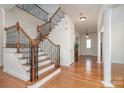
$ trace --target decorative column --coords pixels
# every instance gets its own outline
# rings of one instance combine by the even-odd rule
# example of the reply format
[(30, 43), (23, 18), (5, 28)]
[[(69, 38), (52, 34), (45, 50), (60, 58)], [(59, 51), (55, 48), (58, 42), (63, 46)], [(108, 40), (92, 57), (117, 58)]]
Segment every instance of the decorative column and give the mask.
[(104, 15), (104, 25), (103, 40), (103, 50), (104, 48), (103, 55), (103, 65), (104, 69), (103, 67), (104, 71), (103, 73), (104, 77), (104, 80), (101, 82), (103, 83), (105, 87), (113, 87), (112, 83), (111, 82), (111, 10), (112, 9), (108, 8), (106, 10), (105, 8)]
[(98, 45), (97, 48), (97, 63), (101, 63), (101, 32), (99, 30), (97, 33), (98, 37), (97, 44)]

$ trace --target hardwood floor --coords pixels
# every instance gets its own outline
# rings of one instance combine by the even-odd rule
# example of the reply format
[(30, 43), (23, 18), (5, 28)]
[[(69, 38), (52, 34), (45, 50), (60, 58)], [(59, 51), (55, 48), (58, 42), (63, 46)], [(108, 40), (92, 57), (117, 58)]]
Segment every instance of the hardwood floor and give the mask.
[(124, 64), (114, 64), (116, 63), (112, 64), (112, 84), (117, 88), (124, 88)]
[[(101, 88), (105, 87), (101, 84), (101, 82), (103, 79), (102, 68), (102, 64), (97, 64), (96, 61), (96, 57), (81, 56), (79, 61), (73, 64), (69, 67), (61, 67), (62, 71), (58, 75), (47, 82), (42, 86), (40, 87), (47, 88)], [(26, 82), (23, 81), (12, 76), (8, 74), (3, 72), (1, 68), (0, 70), (0, 87), (4, 88), (7, 87), (13, 88), (26, 87)], [(124, 65), (114, 64), (112, 64), (112, 82), (116, 88), (117, 87), (124, 88)]]
[(61, 67), (62, 70), (61, 73), (52, 79), (50, 80), (42, 86), (40, 87), (49, 88), (98, 88), (105, 87), (100, 83), (102, 79), (102, 76), (103, 78), (101, 71), (102, 73), (102, 66), (101, 64), (97, 64), (96, 61), (96, 57), (90, 57), (86, 56), (88, 57), (81, 57), (79, 61), (80, 62), (77, 62), (71, 65), (71, 67)]
[(12, 76), (8, 74), (3, 72), (1, 68), (0, 70), (0, 88), (22, 88), (26, 87), (26, 82), (17, 78)]

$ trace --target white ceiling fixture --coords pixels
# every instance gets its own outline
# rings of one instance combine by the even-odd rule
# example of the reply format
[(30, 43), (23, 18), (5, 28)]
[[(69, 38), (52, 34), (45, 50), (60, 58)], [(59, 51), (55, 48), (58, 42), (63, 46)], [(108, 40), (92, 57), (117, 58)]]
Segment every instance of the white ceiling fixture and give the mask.
[(86, 17), (80, 17), (80, 21), (82, 22), (86, 21)]
[(81, 12), (80, 15), (80, 21), (82, 22), (86, 21), (86, 16), (85, 18)]

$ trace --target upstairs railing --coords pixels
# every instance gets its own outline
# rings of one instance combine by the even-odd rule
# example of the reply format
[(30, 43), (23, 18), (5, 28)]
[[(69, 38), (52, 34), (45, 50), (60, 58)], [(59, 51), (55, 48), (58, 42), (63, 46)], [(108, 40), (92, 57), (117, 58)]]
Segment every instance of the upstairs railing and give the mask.
[(9, 48), (15, 48), (17, 49), (17, 53), (22, 53), (22, 57), (21, 58), (26, 60), (26, 64), (24, 65), (28, 65), (30, 66), (30, 70), (27, 72), (30, 72), (30, 81), (32, 82), (36, 82), (34, 81), (38, 80), (38, 44), (25, 32), (19, 24), (17, 21), (17, 24), (13, 26), (6, 28), (5, 27), (6, 33), (6, 47)]
[(52, 29), (56, 26), (55, 25), (59, 24), (57, 23), (60, 22), (62, 18), (64, 18), (65, 13), (63, 12), (61, 8), (58, 8), (57, 10), (50, 19), (49, 21), (44, 24), (40, 26), (39, 25), (40, 31), (37, 33), (40, 33), (42, 31), (43, 34), (47, 36), (51, 30)]
[[(58, 45), (54, 43), (43, 33), (42, 34), (42, 30), (39, 36), (42, 38), (40, 38), (41, 40), (39, 42), (39, 48), (40, 46), (42, 51), (43, 50), (46, 55), (47, 53), (47, 58), (51, 60), (53, 64), (54, 63), (57, 69), (58, 68), (60, 67), (60, 45)], [(40, 31), (39, 25), (37, 30)]]
[(46, 21), (47, 23), (48, 21), (48, 15), (50, 15), (36, 4), (19, 4), (15, 6), (17, 7), (35, 16), (41, 19), (42, 20)]

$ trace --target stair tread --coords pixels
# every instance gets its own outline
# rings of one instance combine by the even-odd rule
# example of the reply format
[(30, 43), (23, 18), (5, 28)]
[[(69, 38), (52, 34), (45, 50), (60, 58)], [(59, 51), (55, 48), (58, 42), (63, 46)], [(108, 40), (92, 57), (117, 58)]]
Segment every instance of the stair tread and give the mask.
[(40, 75), (39, 75), (38, 79), (39, 80), (33, 83), (32, 84), (29, 79), (27, 82), (27, 85), (32, 85), (36, 83), (44, 78), (52, 73), (58, 69), (59, 68), (55, 68), (51, 69), (44, 73)]
[(44, 73), (38, 76), (40, 77), (38, 79), (40, 80), (47, 76), (53, 72), (57, 70), (57, 68), (52, 68), (54, 69), (51, 69)]
[[(38, 57), (43, 56), (47, 56), (47, 54), (40, 54), (42, 55), (38, 55)], [(30, 57), (22, 57), (24, 58), (19, 58), (22, 59), (26, 59)]]
[(55, 63), (50, 63), (39, 67), (38, 70), (40, 70), (45, 68), (54, 64)]
[[(38, 67), (38, 70), (41, 70), (45, 68), (54, 64), (55, 63), (51, 63)], [(30, 70), (27, 70), (27, 72), (30, 72)]]
[(39, 62), (43, 62), (51, 59), (49, 58), (47, 58), (43, 60), (39, 60)]
[[(46, 58), (48, 59), (40, 60), (39, 63), (44, 62), (50, 60), (50, 58)], [(25, 64), (27, 63), (21, 65), (28, 66), (31, 64)]]

